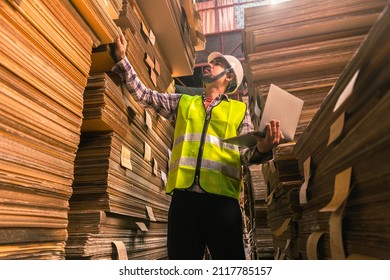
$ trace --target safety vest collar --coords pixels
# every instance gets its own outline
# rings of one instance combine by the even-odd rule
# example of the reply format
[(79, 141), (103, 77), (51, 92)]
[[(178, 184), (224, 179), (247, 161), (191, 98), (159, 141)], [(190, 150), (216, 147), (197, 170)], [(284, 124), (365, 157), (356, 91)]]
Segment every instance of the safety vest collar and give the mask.
[[(224, 99), (229, 102), (230, 100), (230, 96), (229, 98), (228, 94), (224, 93), (221, 94), (220, 93), (218, 97), (215, 98), (217, 98), (221, 101)], [(206, 97), (204, 93), (203, 92), (202, 98), (203, 102), (206, 98)]]

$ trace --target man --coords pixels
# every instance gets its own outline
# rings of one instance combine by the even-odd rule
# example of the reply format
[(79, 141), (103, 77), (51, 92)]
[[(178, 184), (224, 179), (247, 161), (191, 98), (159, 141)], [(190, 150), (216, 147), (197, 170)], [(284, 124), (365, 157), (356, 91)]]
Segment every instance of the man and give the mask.
[(242, 65), (237, 58), (215, 52), (211, 53), (208, 58), (209, 66), (205, 68), (202, 79), (205, 85), (204, 96), (160, 93), (147, 88), (140, 81), (125, 55), (127, 43), (122, 33), (115, 43), (115, 54), (117, 62), (113, 69), (123, 80), (135, 100), (145, 107), (152, 109), (167, 119), (175, 120), (174, 140), (166, 189), (167, 194), (173, 194), (168, 216), (168, 258), (173, 259), (202, 259), (207, 247), (213, 259), (245, 259), (242, 229), (242, 217), (238, 199), (240, 195), (242, 181), (241, 166), (264, 162), (272, 159), (272, 148), (278, 145), (283, 137), (278, 120), (266, 125), (266, 137), (257, 139), (257, 145), (252, 148), (239, 149), (235, 146), (223, 143), (222, 139), (249, 132), (253, 129), (245, 103), (230, 99), (226, 93), (235, 91), (241, 84), (243, 77)]

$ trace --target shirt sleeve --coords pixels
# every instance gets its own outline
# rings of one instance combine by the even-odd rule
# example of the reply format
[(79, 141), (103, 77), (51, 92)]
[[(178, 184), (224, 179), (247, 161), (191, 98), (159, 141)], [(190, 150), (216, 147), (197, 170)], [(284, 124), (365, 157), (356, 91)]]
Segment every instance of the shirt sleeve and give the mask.
[[(248, 148), (246, 147), (239, 147), (241, 161), (242, 165), (247, 166), (254, 164), (259, 164), (264, 163), (272, 159), (273, 157), (273, 152), (271, 149), (269, 152), (265, 153), (261, 153), (258, 151), (256, 146)], [(243, 121), (240, 126), (238, 131), (238, 135), (245, 134), (250, 132), (254, 130), (250, 115), (248, 110), (247, 110)]]
[(117, 62), (112, 69), (112, 71), (120, 76), (121, 80), (125, 83), (127, 88), (129, 92), (135, 100), (141, 104), (145, 108), (151, 108), (157, 113), (167, 119), (173, 120), (175, 118), (176, 114), (177, 107), (181, 96), (181, 94), (171, 93), (173, 94), (164, 93), (160, 93), (154, 90), (147, 88), (141, 81), (138, 77), (136, 71), (125, 56), (121, 61)]

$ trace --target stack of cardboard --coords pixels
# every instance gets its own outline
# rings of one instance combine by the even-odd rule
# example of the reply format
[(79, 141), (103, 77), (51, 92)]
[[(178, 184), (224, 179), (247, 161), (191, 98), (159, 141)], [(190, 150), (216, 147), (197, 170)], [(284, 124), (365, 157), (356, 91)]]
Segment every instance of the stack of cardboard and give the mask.
[[(75, 169), (74, 194), (71, 201), (71, 211), (80, 210), (97, 209), (144, 219), (149, 219), (146, 206), (152, 207), (155, 218), (161, 221), (166, 221), (169, 201), (169, 197), (164, 193), (164, 186), (159, 168), (163, 168), (166, 173), (167, 165), (162, 163), (157, 165), (157, 172), (154, 170), (153, 161), (160, 161), (155, 158), (148, 160), (144, 160), (143, 151), (137, 150), (137, 147), (131, 144), (131, 138), (137, 137), (129, 133), (128, 138), (124, 139), (114, 132), (103, 132), (99, 133), (83, 133), (75, 164)], [(125, 151), (130, 151), (127, 161), (131, 161), (131, 167), (125, 164)], [(159, 152), (154, 150), (153, 157)], [(167, 162), (168, 154), (163, 161)]]
[(388, 5), (372, 28), (353, 59), (345, 69), (318, 112), (295, 146), (294, 152), (299, 160), (301, 172), (304, 176), (304, 183), (300, 189), (300, 202), (303, 206), (303, 214), (299, 224), (299, 250), (302, 258), (313, 259), (354, 259), (358, 258), (369, 259), (389, 259), (388, 247), (390, 238), (389, 209), (390, 193), (388, 187), (390, 180), (390, 167), (388, 159), (390, 152), (388, 143), (390, 139), (390, 123), (387, 115), (390, 108), (390, 82), (388, 74), (390, 70), (390, 42), (387, 35), (390, 27), (390, 11)]
[(68, 201), (71, 196), (75, 155), (79, 144), (83, 102), (82, 96), (89, 72), (91, 51), (95, 37), (91, 36), (92, 32), (72, 5), (66, 1), (25, 0), (27, 1), (2, 1), (0, 12), (0, 38), (2, 42), (0, 49), (0, 86), (1, 90), (0, 105), (0, 259), (63, 259), (65, 243), (67, 239), (68, 209)]
[[(195, 64), (195, 46), (199, 48), (198, 38), (202, 38), (200, 31), (195, 29), (200, 25), (195, 23), (195, 12), (196, 6), (185, 0), (180, 1), (174, 0), (148, 1), (136, 0), (128, 0), (131, 6), (138, 6), (142, 13), (143, 23), (147, 22), (147, 25), (142, 25), (145, 35), (154, 41), (156, 38), (160, 48), (167, 60), (173, 77), (192, 75)], [(194, 33), (196, 31), (196, 39)]]
[(297, 237), (298, 233), (297, 222), (301, 216), (301, 211), (299, 203), (299, 188), (301, 184), (301, 177), (298, 165), (298, 161), (293, 154), (294, 142), (281, 144), (274, 149), (274, 159), (262, 166), (262, 170), (267, 187), (267, 220), (272, 232), (276, 259), (299, 259), (297, 247)]
[[(139, 220), (127, 216), (101, 211), (88, 210), (83, 212), (73, 213), (69, 215), (70, 220), (69, 231), (74, 233), (72, 238), (67, 242), (67, 259), (120, 259), (122, 254), (129, 259), (161, 259), (166, 257), (166, 228), (163, 224), (149, 221), (144, 223)], [(140, 224), (143, 230), (139, 228), (138, 224)], [(146, 227), (149, 231), (144, 231)]]
[[(171, 58), (169, 66), (156, 41), (165, 42), (165, 46), (185, 44), (186, 48), (178, 53), (187, 72), (192, 70), (194, 59), (194, 45), (199, 43), (199, 37), (194, 28), (199, 27), (199, 19), (191, 9), (190, 1), (186, 1), (183, 9), (178, 1), (169, 1), (177, 24), (174, 30), (185, 36), (178, 41), (158, 40), (148, 25), (135, 1), (109, 0), (86, 1), (82, 0), (11, 0), (0, 2), (0, 29), (0, 66), (0, 193), (0, 259), (65, 259), (65, 243), (69, 258), (122, 258), (127, 255), (132, 258), (166, 258), (166, 225), (169, 197), (163, 192), (173, 131), (172, 124), (145, 111), (134, 101), (115, 75), (102, 73), (110, 70), (113, 63), (111, 45), (120, 34), (117, 24), (121, 26), (129, 43), (127, 55), (146, 86), (162, 92), (173, 92), (172, 67), (177, 61)], [(68, 218), (69, 200), (73, 191), (74, 195), (71, 201), (70, 222)], [(192, 25), (190, 34), (186, 24)], [(184, 17), (186, 12), (192, 19)]]
[[(129, 0), (124, 0), (122, 8), (118, 17), (115, 22), (124, 34), (128, 45), (128, 49), (127, 56), (132, 65), (137, 69), (137, 73), (146, 86), (155, 89), (160, 92), (172, 91), (173, 83), (173, 79), (171, 75), (171, 70), (165, 57), (161, 51), (158, 43), (158, 39), (149, 25), (135, 1)], [(92, 59), (91, 73), (109, 72), (115, 63), (112, 56), (113, 46), (109, 44), (105, 44), (93, 50)]]
[(112, 43), (119, 36), (119, 32), (116, 25), (115, 26), (114, 19), (118, 17), (118, 12), (114, 12), (121, 6), (122, 1), (118, 0), (112, 1), (100, 0), (94, 1), (74, 0), (70, 0), (71, 2), (76, 8), (97, 36), (98, 36), (100, 44), (97, 45)]
[(253, 197), (254, 224), (252, 228), (254, 229), (253, 237), (255, 245), (256, 251), (256, 255), (255, 255), (257, 259), (272, 259), (274, 254), (274, 249), (273, 242), (272, 233), (267, 221), (267, 210), (266, 201), (267, 197), (266, 190), (266, 186), (262, 172), (262, 165), (251, 165), (248, 169), (245, 175), (244, 180), (246, 188), (251, 188)]
[[(93, 50), (91, 72), (84, 94), (84, 108), (81, 140), (75, 163), (75, 178), (73, 186), (73, 195), (70, 201), (69, 238), (66, 248), (67, 259), (112, 259), (125, 257), (132, 259), (163, 259), (167, 257), (166, 246), (167, 217), (170, 198), (165, 192), (166, 177), (168, 173), (168, 163), (174, 128), (170, 122), (141, 107), (131, 96), (127, 89), (116, 74), (110, 72), (114, 62), (111, 52), (111, 46), (107, 44)], [(128, 43), (126, 54), (142, 82), (149, 88), (162, 92), (171, 92), (172, 77), (154, 36), (135, 1), (123, 1), (123, 6), (115, 22), (120, 25)]]
[(194, 46), (195, 51), (200, 51), (205, 49), (205, 45), (206, 41), (205, 37), (203, 33), (203, 21), (201, 17), (199, 12), (197, 10), (197, 4), (190, 0), (182, 0), (181, 3), (188, 20), (188, 28), (191, 35), (191, 39), (192, 43)]
[(255, 223), (254, 200), (253, 191), (251, 187), (249, 178), (248, 169), (244, 168), (243, 175), (244, 179), (243, 181), (243, 185), (240, 202), (241, 210), (243, 218), (243, 236), (246, 255), (246, 259), (254, 259), (256, 255), (255, 227)]
[(256, 126), (266, 99), (270, 84), (274, 84), (305, 101), (295, 138), (296, 141), (307, 126), (338, 78), (341, 72), (351, 59), (370, 28), (387, 2), (386, 0), (349, 0), (345, 1), (329, 0), (322, 1), (313, 5), (313, 1), (307, 0), (286, 1), (277, 5), (269, 5), (245, 9), (245, 51), (246, 61), (245, 72), (252, 100), (258, 102), (252, 102), (252, 115)]

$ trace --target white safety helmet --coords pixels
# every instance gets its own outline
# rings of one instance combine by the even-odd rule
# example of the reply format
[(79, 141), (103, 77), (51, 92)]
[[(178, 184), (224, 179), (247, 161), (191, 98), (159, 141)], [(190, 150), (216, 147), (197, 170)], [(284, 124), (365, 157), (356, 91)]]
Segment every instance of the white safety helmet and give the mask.
[(243, 68), (241, 62), (235, 57), (231, 55), (224, 55), (221, 53), (217, 52), (213, 52), (209, 54), (208, 59), (208, 63), (209, 63), (216, 58), (220, 57), (225, 59), (233, 71), (235, 75), (235, 79), (233, 80), (228, 88), (226, 93), (233, 93), (238, 89), (242, 82), (244, 73), (243, 72)]

